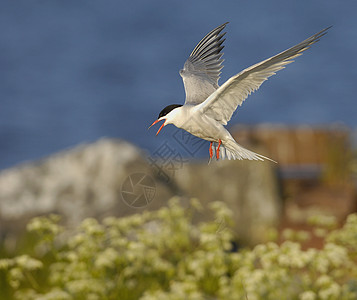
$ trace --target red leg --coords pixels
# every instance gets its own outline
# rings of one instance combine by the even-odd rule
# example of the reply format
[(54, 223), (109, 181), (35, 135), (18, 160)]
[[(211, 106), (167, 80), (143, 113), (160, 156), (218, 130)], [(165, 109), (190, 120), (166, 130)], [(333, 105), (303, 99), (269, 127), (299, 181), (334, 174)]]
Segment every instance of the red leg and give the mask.
[(210, 153), (210, 159), (212, 159), (213, 155), (212, 144), (214, 143), (210, 142), (209, 155)]
[(220, 139), (218, 145), (216, 152), (216, 157), (218, 161), (219, 159), (219, 152), (221, 143), (222, 143)]

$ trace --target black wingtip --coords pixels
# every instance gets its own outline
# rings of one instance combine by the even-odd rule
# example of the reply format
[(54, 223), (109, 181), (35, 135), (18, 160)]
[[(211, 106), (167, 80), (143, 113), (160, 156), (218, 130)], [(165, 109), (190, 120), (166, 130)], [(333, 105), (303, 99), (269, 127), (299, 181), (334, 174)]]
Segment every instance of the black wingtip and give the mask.
[(311, 39), (310, 45), (311, 43), (311, 45), (321, 40), (319, 39), (324, 36), (328, 33), (328, 31), (332, 26), (332, 25), (330, 26), (325, 28), (320, 31), (309, 38), (310, 39)]
[(220, 29), (221, 32), (224, 28), (225, 28), (228, 23), (229, 25), (229, 22), (226, 22), (220, 25), (221, 26), (216, 27), (216, 29)]
[(218, 34), (225, 28), (228, 23), (229, 25), (229, 22), (226, 22), (218, 26), (214, 29), (210, 32), (212, 32), (217, 31), (217, 35)]
[(323, 36), (328, 33), (328, 30), (334, 26), (332, 25), (323, 29), (319, 32), (314, 35), (317, 36), (319, 38)]

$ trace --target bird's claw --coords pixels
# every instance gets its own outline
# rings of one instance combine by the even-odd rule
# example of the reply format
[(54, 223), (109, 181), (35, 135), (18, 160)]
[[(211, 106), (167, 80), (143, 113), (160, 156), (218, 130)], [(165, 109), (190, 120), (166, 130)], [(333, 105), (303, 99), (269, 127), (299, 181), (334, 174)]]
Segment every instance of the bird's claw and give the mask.
[(210, 142), (210, 146), (209, 150), (210, 160), (210, 162), (213, 156), (213, 152), (212, 147), (213, 142)]
[(219, 152), (220, 154), (220, 147), (222, 142), (221, 141), (220, 139), (218, 145), (216, 152), (216, 157), (218, 161), (220, 157)]

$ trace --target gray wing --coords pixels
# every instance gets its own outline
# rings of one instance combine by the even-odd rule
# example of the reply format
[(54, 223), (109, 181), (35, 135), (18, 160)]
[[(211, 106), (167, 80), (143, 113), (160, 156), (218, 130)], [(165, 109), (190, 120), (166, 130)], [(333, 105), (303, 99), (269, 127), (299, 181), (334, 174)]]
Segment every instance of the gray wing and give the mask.
[(186, 95), (186, 99), (185, 104), (190, 104), (195, 105), (201, 103), (209, 97), (218, 87), (218, 81), (220, 77), (220, 71), (223, 67), (222, 65), (223, 60), (221, 50), (225, 47), (221, 44), (226, 40), (221, 38), (226, 34), (224, 33), (220, 34), (228, 22), (219, 26), (206, 35), (198, 44), (194, 49), (185, 63), (184, 68), (180, 70), (180, 74), (183, 79)]
[(327, 33), (329, 27), (319, 32), (300, 43), (272, 57), (254, 65), (244, 70), (238, 74), (232, 77), (228, 80), (211, 95), (204, 102), (197, 106), (197, 109), (224, 125), (231, 119), (232, 115), (239, 105), (241, 105), (246, 98), (260, 87), (263, 82), (290, 63), (293, 62), (293, 59), (301, 55), (303, 51), (309, 49), (311, 45), (317, 42), (321, 37)]

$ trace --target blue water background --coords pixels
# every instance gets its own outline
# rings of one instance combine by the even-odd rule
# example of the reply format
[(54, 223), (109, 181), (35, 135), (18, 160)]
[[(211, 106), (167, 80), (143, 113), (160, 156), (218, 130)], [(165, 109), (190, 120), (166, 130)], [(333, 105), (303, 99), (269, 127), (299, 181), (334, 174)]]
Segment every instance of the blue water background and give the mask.
[[(146, 131), (162, 108), (170, 103), (183, 103), (184, 90), (178, 71), (196, 44), (208, 31), (229, 20), (224, 51), (225, 65), (220, 83), (247, 67), (290, 47), (327, 26), (334, 26), (325, 37), (292, 64), (265, 83), (259, 91), (249, 97), (228, 126), (238, 123), (250, 124), (263, 123), (306, 124), (319, 125), (340, 121), (354, 129), (357, 125), (356, 110), (357, 80), (357, 6), (355, 1), (289, 1), (285, 0), (217, 1), (198, 0), (190, 1), (88, 1), (71, 1), (67, 0), (49, 1), (7, 0), (0, 3), (0, 168), (6, 168), (27, 160), (38, 159), (69, 147), (103, 137), (115, 137), (127, 140), (152, 153), (165, 141), (171, 142), (175, 131), (174, 126), (168, 126), (155, 138), (156, 129)], [(204, 149), (196, 155), (207, 155), (208, 150)]]

